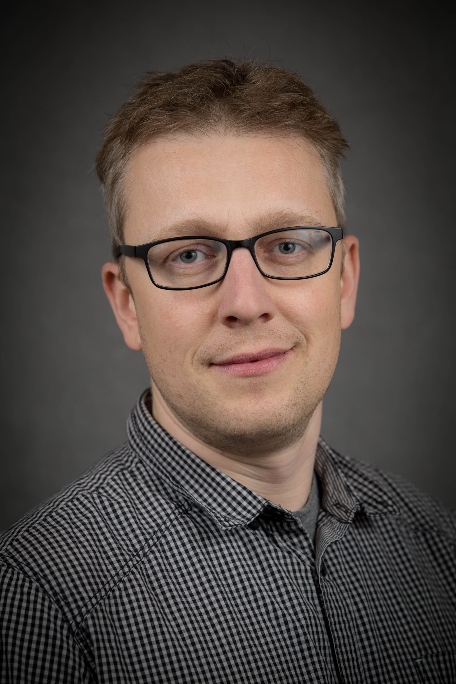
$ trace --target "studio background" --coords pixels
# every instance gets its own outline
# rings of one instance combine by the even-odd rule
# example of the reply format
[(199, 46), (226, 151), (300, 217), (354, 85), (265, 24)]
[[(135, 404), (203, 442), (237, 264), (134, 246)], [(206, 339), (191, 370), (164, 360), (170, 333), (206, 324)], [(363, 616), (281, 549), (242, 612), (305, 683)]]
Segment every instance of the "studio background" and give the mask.
[(344, 165), (349, 230), (361, 238), (362, 271), (357, 316), (352, 328), (344, 332), (339, 365), (325, 401), (323, 435), (337, 450), (401, 474), (449, 505), (455, 506), (455, 462), (453, 441), (456, 375), (454, 359), (455, 265), (454, 189), (455, 185), (454, 56), (450, 14), (432, 4), (367, 7), (367, 3), (235, 1), (218, 7), (212, 1), (183, 4), (132, 1), (128, 3), (16, 4), (5, 13), (2, 32), (1, 183), (1, 285), (2, 289), (0, 530), (65, 485), (124, 440), (126, 418), (148, 379), (142, 356), (126, 349), (101, 288), (100, 268), (110, 258), (108, 230), (93, 164), (104, 126), (146, 70), (169, 70), (200, 59), (228, 56), (266, 59), (299, 72), (339, 122), (352, 147)]

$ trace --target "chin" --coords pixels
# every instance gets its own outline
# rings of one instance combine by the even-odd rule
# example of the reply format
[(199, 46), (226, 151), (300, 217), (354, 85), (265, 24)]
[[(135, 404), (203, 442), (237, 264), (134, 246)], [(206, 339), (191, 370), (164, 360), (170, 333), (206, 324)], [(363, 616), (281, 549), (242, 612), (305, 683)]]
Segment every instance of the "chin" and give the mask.
[(176, 421), (192, 435), (208, 446), (218, 451), (239, 456), (248, 456), (283, 450), (296, 443), (303, 437), (316, 408), (320, 403), (326, 387), (322, 385), (316, 387), (311, 385), (290, 387), (290, 382), (287, 387), (278, 389), (272, 394), (269, 386), (265, 393), (263, 388), (247, 395), (227, 397), (224, 393), (203, 391), (197, 387), (178, 395), (165, 386), (157, 386), (164, 401)]
[(296, 443), (303, 437), (313, 412), (292, 417), (288, 414), (282, 417), (276, 413), (274, 418), (263, 414), (255, 421), (251, 415), (247, 421), (245, 416), (234, 419), (225, 413), (224, 418), (213, 422), (192, 419), (187, 416), (186, 424), (193, 434), (213, 448), (226, 453), (244, 456), (282, 450)]

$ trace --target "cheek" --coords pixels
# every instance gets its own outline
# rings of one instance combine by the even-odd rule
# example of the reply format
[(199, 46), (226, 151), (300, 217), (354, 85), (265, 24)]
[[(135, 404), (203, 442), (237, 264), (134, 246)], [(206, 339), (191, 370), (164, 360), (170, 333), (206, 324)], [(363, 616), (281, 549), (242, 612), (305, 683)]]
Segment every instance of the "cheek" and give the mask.
[(158, 294), (163, 295), (158, 302), (144, 302), (142, 306), (137, 307), (139, 326), (143, 349), (149, 367), (166, 366), (174, 371), (185, 363), (185, 359), (193, 356), (199, 340), (203, 335), (201, 329), (201, 312), (194, 311), (187, 301), (179, 302), (179, 297), (167, 296), (177, 294), (165, 292)]
[(341, 333), (341, 315), (340, 296), (338, 288), (336, 284), (326, 295), (317, 301), (314, 312), (316, 324), (316, 333), (319, 337), (321, 350), (323, 354), (327, 354), (328, 358), (328, 362), (332, 363), (331, 359), (337, 359), (339, 352)]
[(281, 298), (280, 311), (284, 318), (291, 322), (304, 336), (317, 339), (323, 335), (336, 337), (340, 335), (341, 312), (340, 301), (340, 290), (339, 283), (333, 279), (322, 280), (325, 276), (308, 281), (304, 281), (301, 289), (290, 289), (288, 293), (284, 292)]

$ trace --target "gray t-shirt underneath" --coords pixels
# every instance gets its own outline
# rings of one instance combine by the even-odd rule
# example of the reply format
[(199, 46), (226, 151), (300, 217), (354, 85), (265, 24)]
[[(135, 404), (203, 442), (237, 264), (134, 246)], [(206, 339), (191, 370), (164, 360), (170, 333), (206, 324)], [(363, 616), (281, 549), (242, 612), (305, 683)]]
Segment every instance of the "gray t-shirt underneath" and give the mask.
[(314, 540), (316, 530), (317, 520), (320, 508), (320, 497), (318, 481), (314, 473), (313, 478), (312, 485), (309, 497), (304, 507), (297, 511), (293, 512), (293, 513), (299, 520), (307, 532), (311, 540)]

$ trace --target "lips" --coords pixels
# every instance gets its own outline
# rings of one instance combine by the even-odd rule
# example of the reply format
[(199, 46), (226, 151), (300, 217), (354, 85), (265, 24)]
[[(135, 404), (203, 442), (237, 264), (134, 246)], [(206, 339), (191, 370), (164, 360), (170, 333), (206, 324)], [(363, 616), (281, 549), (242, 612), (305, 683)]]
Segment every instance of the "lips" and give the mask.
[(292, 349), (267, 349), (256, 352), (238, 354), (216, 362), (211, 365), (215, 370), (235, 376), (249, 377), (263, 375), (271, 372), (278, 368), (292, 353)]
[(290, 350), (284, 349), (268, 349), (257, 352), (240, 354), (233, 356), (221, 361), (217, 361), (214, 365), (220, 366), (249, 363), (253, 363), (284, 354)]

